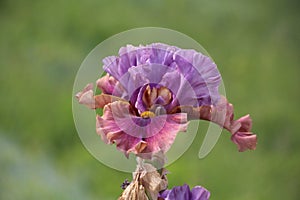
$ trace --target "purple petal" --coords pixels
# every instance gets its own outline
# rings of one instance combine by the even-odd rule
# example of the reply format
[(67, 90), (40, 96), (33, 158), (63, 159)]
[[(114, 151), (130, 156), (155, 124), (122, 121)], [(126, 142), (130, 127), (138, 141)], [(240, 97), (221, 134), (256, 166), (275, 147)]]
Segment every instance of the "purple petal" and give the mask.
[[(144, 105), (142, 105), (142, 95), (147, 84), (151, 84), (163, 86), (169, 89), (175, 96), (173, 104), (177, 105), (176, 102), (179, 102), (180, 105), (184, 105), (199, 106), (197, 98), (199, 97), (199, 94), (195, 94), (195, 90), (183, 76), (176, 70), (162, 66), (158, 65), (145, 65), (143, 66), (130, 68), (128, 74), (124, 75), (120, 81), (123, 84), (127, 83), (127, 89), (128, 93), (131, 98), (130, 100), (132, 104), (136, 104), (136, 108), (143, 110)], [(203, 94), (203, 98), (205, 98), (204, 96), (209, 94)]]
[(118, 80), (121, 78), (122, 74), (120, 74), (119, 69), (119, 57), (115, 56), (107, 56), (109, 57), (105, 57), (102, 61), (104, 65), (103, 68), (107, 73), (111, 75)]
[[(210, 105), (215, 103), (219, 98), (218, 87), (221, 77), (214, 62), (212, 62), (210, 58), (199, 53), (193, 50), (182, 50), (176, 47), (158, 43), (156, 43), (149, 45), (136, 47), (129, 45), (120, 49), (119, 53), (119, 57), (109, 57), (104, 59), (104, 69), (118, 80), (126, 90), (129, 96), (122, 96), (122, 98), (129, 100), (136, 90), (146, 84), (153, 83), (158, 84), (162, 79), (162, 75), (165, 75), (168, 69), (175, 70), (174, 75), (166, 75), (169, 78), (176, 77), (176, 73), (178, 73), (177, 78), (180, 83), (180, 87), (174, 90), (173, 93), (178, 95), (188, 87), (195, 95), (194, 100), (197, 100), (199, 105)], [(139, 69), (144, 65), (148, 66), (159, 65), (165, 67), (159, 67), (154, 70), (144, 71), (148, 68)], [(173, 79), (163, 80), (169, 82), (177, 82)], [(190, 92), (186, 92), (180, 95), (184, 96)]]
[(165, 200), (208, 200), (210, 197), (210, 192), (208, 191), (204, 188), (200, 186), (197, 186), (192, 189), (192, 191), (190, 191), (190, 189), (188, 185), (186, 184), (182, 186), (177, 186), (172, 188), (171, 190), (167, 190), (163, 191), (160, 195), (160, 198), (162, 198)]
[(166, 66), (170, 66), (173, 61), (173, 56), (174, 52), (178, 50), (179, 48), (160, 43), (155, 43), (151, 45), (149, 45), (152, 52), (150, 58), (149, 63), (154, 64), (160, 64)]
[(200, 186), (196, 186), (192, 189), (191, 194), (192, 192), (192, 196), (191, 200), (208, 200), (210, 197), (210, 192), (204, 188)]
[(140, 48), (130, 45), (125, 46), (127, 47), (121, 47), (119, 51), (119, 59), (120, 57), (119, 66), (119, 70), (118, 68), (120, 75), (121, 75), (125, 74), (128, 70), (130, 68), (134, 66), (137, 66), (137, 50)]
[(189, 186), (186, 184), (182, 186), (177, 186), (171, 189), (168, 194), (165, 198), (165, 200), (191, 200), (191, 194)]
[[(189, 50), (183, 49), (176, 52), (174, 56), (174, 60), (178, 67), (178, 69), (195, 90), (195, 92), (198, 96), (200, 105), (209, 105), (216, 102), (219, 98), (218, 88), (221, 79), (220, 74), (214, 62), (208, 57), (194, 50)], [(205, 94), (210, 94), (206, 97)], [(202, 90), (207, 89), (204, 91)]]
[(107, 57), (103, 60), (104, 66), (104, 70), (106, 71), (119, 80), (123, 75), (127, 73), (129, 68), (140, 65), (149, 64), (159, 64), (169, 66), (172, 61), (173, 53), (179, 48), (174, 47), (164, 44), (159, 43), (155, 43), (150, 45), (144, 46), (135, 47), (131, 45), (128, 45), (119, 49), (119, 57), (111, 56)]

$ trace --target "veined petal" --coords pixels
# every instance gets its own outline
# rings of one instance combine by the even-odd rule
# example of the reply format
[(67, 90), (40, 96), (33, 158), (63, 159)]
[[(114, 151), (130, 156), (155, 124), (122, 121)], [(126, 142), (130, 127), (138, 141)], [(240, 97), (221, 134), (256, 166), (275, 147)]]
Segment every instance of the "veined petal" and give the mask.
[[(181, 49), (176, 51), (174, 55), (174, 60), (177, 65), (179, 71), (186, 79), (193, 88), (195, 88), (195, 94), (202, 94), (198, 97), (199, 99), (199, 105), (208, 105), (215, 104), (219, 98), (219, 94), (218, 89), (221, 79), (221, 77), (216, 65), (209, 57), (202, 54), (193, 50), (185, 49)], [(203, 96), (203, 94), (208, 94), (208, 96)]]
[(154, 153), (161, 152), (166, 152), (174, 141), (177, 133), (180, 131), (185, 131), (187, 127), (187, 121), (186, 114), (182, 113), (178, 113), (171, 115), (163, 115), (145, 119), (133, 115), (130, 104), (125, 102), (117, 101), (105, 106), (103, 116), (97, 116), (97, 132), (105, 142), (110, 144), (115, 143), (117, 147), (120, 151), (124, 152), (127, 157), (130, 152), (137, 154), (139, 157), (150, 159)]
[[(103, 112), (103, 116), (101, 118), (98, 114), (96, 117), (96, 128), (97, 132), (101, 137), (104, 142), (108, 144), (112, 144), (115, 143), (117, 147), (120, 151), (124, 152), (127, 157), (129, 152), (135, 149), (137, 149), (139, 145), (140, 146), (141, 139), (125, 133), (121, 127), (116, 123), (115, 118), (117, 115), (121, 115), (121, 116), (125, 113), (126, 116), (129, 112), (130, 106), (128, 103), (122, 102), (118, 102), (118, 101), (113, 103), (107, 104), (104, 108)], [(117, 110), (115, 114), (112, 109)]]
[[(192, 104), (207, 105), (215, 104), (219, 98), (218, 87), (220, 83), (221, 77), (214, 62), (207, 56), (193, 50), (186, 50), (160, 43), (155, 43), (150, 45), (135, 47), (131, 45), (128, 45), (120, 49), (118, 57), (108, 57), (103, 60), (104, 66), (104, 70), (110, 74), (119, 81), (122, 86), (126, 89), (127, 95), (120, 96), (128, 101), (136, 90), (146, 84), (152, 83), (159, 84), (160, 82), (164, 82), (163, 86), (172, 85), (170, 82), (174, 82), (180, 86), (173, 85), (174, 88), (168, 88), (175, 94), (181, 95), (180, 100), (189, 95), (185, 94), (191, 94), (191, 92), (184, 92), (188, 88), (194, 94), (193, 99), (198, 102)], [(162, 81), (162, 75), (166, 74), (166, 70), (173, 71), (177, 71), (165, 76), (165, 80)], [(184, 102), (180, 102), (180, 105), (194, 105)], [(151, 70), (152, 66), (161, 66)], [(179, 74), (176, 80), (176, 73)], [(148, 68), (144, 68), (144, 66), (148, 66)]]
[[(184, 113), (175, 113), (177, 114), (168, 115), (163, 127), (151, 137), (145, 138), (145, 142), (147, 143), (147, 147), (144, 150), (144, 151), (137, 155), (144, 158), (149, 159), (150, 159), (154, 153), (160, 152), (165, 153), (169, 150), (171, 146), (174, 142), (177, 134), (180, 131), (186, 131), (187, 129), (188, 122), (187, 121), (187, 115)], [(158, 115), (157, 120), (157, 124), (161, 121)]]

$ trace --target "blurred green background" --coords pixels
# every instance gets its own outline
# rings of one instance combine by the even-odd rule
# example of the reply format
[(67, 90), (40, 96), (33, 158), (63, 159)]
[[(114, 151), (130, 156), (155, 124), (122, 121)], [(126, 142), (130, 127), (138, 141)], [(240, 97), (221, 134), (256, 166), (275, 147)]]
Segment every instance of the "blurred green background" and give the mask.
[(73, 82), (77, 71), (85, 56), (100, 42), (112, 35), (135, 27), (154, 26), (169, 28), (185, 33), (203, 45), (216, 62), (223, 77), (228, 99), (234, 104), (237, 117), (249, 113), (253, 116), (254, 130), (259, 137), (257, 150), (243, 153), (238, 153), (225, 130), (213, 151), (201, 161), (197, 156), (203, 136), (199, 134), (190, 149), (176, 162), (167, 168), (172, 172), (168, 177), (170, 186), (180, 185), (186, 183), (192, 186), (200, 184), (209, 189), (212, 194), (211, 200), (299, 199), (300, 193), (300, 127), (299, 102), (300, 71), (299, 42), (300, 37), (299, 18), (299, 1), (293, 0), (280, 1), (270, 0), (261, 1), (229, 0), (225, 1), (201, 0), (176, 1), (172, 0), (139, 0), (117, 1), (113, 0), (101, 1), (82, 0), (66, 1), (59, 0), (47, 1), (29, 0), (25, 1), (9, 0), (0, 0), (0, 7), (0, 175), (0, 199), (6, 200), (49, 199), (87, 199), (116, 199), (121, 192), (120, 185), (125, 178), (131, 178), (130, 174), (119, 172), (104, 166), (91, 156), (81, 143), (74, 127), (71, 107)]

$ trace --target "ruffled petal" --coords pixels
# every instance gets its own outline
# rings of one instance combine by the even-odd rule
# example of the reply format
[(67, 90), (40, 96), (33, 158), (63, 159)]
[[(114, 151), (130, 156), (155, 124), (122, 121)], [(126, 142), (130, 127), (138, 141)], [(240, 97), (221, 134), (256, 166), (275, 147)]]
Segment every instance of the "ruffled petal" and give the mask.
[(189, 119), (201, 119), (213, 122), (228, 130), (232, 135), (231, 139), (238, 147), (239, 151), (244, 151), (248, 149), (252, 150), (256, 148), (257, 136), (251, 132), (252, 124), (252, 120), (249, 114), (242, 117), (237, 120), (234, 120), (234, 116), (233, 105), (229, 103), (225, 97), (221, 97), (218, 103), (214, 106), (202, 106), (198, 107), (184, 106), (179, 106), (174, 108), (171, 113), (176, 113), (180, 112), (187, 113)]
[(257, 136), (251, 132), (237, 132), (232, 135), (231, 140), (238, 146), (238, 150), (241, 152), (245, 151), (249, 149), (250, 150), (255, 150), (256, 148), (257, 140)]
[(238, 146), (238, 150), (241, 152), (248, 150), (255, 150), (256, 148), (257, 140), (257, 136), (251, 132), (252, 126), (252, 120), (250, 116), (251, 115), (246, 115), (235, 121), (241, 125), (238, 131), (233, 134), (231, 138), (232, 141)]
[(179, 106), (174, 108), (171, 112), (172, 113), (176, 113), (181, 112), (186, 113), (188, 114), (188, 118), (189, 120), (196, 119), (200, 119), (204, 120), (211, 121), (217, 124), (231, 132), (232, 134), (239, 130), (240, 126), (241, 128), (241, 123), (237, 121), (234, 121), (233, 106), (227, 101), (225, 97), (221, 96), (220, 100), (218, 102), (215, 106), (211, 105), (212, 106), (202, 106), (198, 107), (186, 106)]
[(118, 80), (125, 74), (128, 72), (128, 69), (134, 66), (149, 64), (159, 64), (163, 65), (168, 66), (172, 63), (173, 59), (173, 54), (179, 48), (160, 43), (155, 43), (145, 46), (139, 45), (141, 46), (137, 47), (130, 45), (125, 46), (120, 48), (119, 52), (119, 56), (113, 56), (107, 57), (103, 60), (104, 66), (104, 70), (109, 73), (113, 76)]
[(249, 114), (247, 115), (246, 115), (238, 119), (237, 122), (241, 123), (241, 127), (240, 127), (239, 131), (246, 132), (251, 131), (252, 127), (252, 120)]
[(154, 153), (161, 152), (165, 153), (174, 141), (177, 133), (180, 131), (185, 131), (187, 127), (187, 121), (186, 114), (181, 113), (170, 115), (163, 115), (145, 119), (140, 117), (134, 116), (130, 104), (125, 102), (118, 101), (108, 104), (104, 108), (104, 112), (103, 117), (97, 116), (97, 132), (107, 144), (115, 143), (117, 147), (120, 151), (124, 152), (126, 156), (131, 152), (143, 158), (150, 159)]
[(85, 105), (90, 108), (93, 109), (97, 108), (96, 107), (95, 98), (94, 100), (93, 84), (91, 83), (87, 85), (82, 91), (77, 93), (75, 96), (78, 100), (79, 103)]
[(85, 105), (91, 109), (102, 108), (107, 104), (117, 101), (125, 101), (124, 99), (114, 96), (102, 93), (103, 94), (97, 95), (95, 97), (93, 89), (93, 84), (90, 83), (80, 92), (77, 93), (75, 97), (78, 99), (79, 103)]
[[(190, 94), (190, 92), (184, 92), (188, 88), (195, 94), (193, 99), (197, 101), (197, 105), (211, 105), (218, 101), (219, 98), (218, 87), (220, 83), (221, 77), (214, 62), (208, 57), (200, 53), (193, 50), (186, 50), (160, 43), (155, 43), (150, 45), (135, 47), (131, 45), (128, 45), (120, 49), (118, 57), (108, 57), (103, 60), (104, 66), (104, 70), (106, 71), (119, 81), (122, 86), (126, 88), (127, 96), (121, 96), (128, 101), (136, 90), (146, 84), (152, 83), (159, 84), (161, 81), (165, 83), (161, 86), (173, 85), (172, 93), (182, 95), (181, 100), (186, 94)], [(148, 66), (152, 67), (158, 65), (163, 67), (158, 67), (149, 71), (149, 67), (140, 69), (142, 66)], [(172, 72), (165, 76), (165, 80), (162, 81), (162, 75), (167, 74), (167, 71)], [(175, 87), (172, 83), (176, 82), (179, 86)], [(186, 102), (180, 102), (181, 105), (192, 105), (190, 104), (182, 104)]]
[[(124, 133), (124, 132), (121, 127), (117, 124), (115, 120), (114, 120), (117, 114), (122, 115), (124, 112), (127, 113), (129, 112), (130, 106), (128, 103), (119, 102), (115, 102), (113, 103), (107, 104), (104, 108), (103, 112), (103, 116), (101, 118), (98, 114), (96, 117), (96, 128), (97, 132), (101, 137), (104, 142), (108, 144), (112, 144), (115, 143), (117, 147), (120, 151), (124, 152), (127, 157), (129, 152), (130, 151), (136, 149), (138, 150), (140, 145), (141, 139), (142, 138), (134, 137), (131, 135)], [(116, 110), (114, 114), (113, 109)]]
[(102, 92), (102, 93), (109, 94), (113, 94), (113, 92), (117, 82), (119, 82), (116, 79), (108, 74), (106, 74), (106, 75), (97, 80), (97, 84), (98, 88), (100, 88)]
[[(184, 113), (176, 113), (178, 114), (167, 115), (167, 117), (163, 127), (159, 130), (154, 131), (154, 135), (145, 139), (146, 144), (147, 142), (147, 147), (145, 148), (143, 152), (138, 154), (141, 157), (145, 158), (150, 159), (154, 153), (160, 152), (164, 153), (168, 151), (173, 143), (174, 143), (176, 136), (179, 131), (183, 131), (183, 132), (187, 130), (188, 123), (187, 120), (187, 115)], [(156, 117), (156, 123), (161, 123), (160, 115)]]
[(210, 58), (194, 50), (180, 49), (174, 55), (174, 60), (177, 65), (178, 69), (180, 72), (194, 89), (198, 99), (200, 105), (208, 105), (215, 104), (219, 98), (219, 94), (218, 89), (221, 79), (221, 77), (216, 65)]

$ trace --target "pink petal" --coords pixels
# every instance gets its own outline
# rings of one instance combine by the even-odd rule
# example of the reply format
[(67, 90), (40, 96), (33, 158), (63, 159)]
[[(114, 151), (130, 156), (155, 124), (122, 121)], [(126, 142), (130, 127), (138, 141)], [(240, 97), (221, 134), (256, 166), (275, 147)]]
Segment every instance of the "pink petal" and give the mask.
[(115, 87), (118, 82), (116, 79), (108, 74), (106, 74), (106, 75), (97, 80), (97, 84), (98, 88), (100, 88), (102, 92), (102, 93), (107, 94), (111, 94), (109, 95), (113, 94), (114, 90)]
[[(142, 139), (125, 133), (121, 127), (119, 125), (114, 119), (118, 115), (125, 117), (127, 114), (130, 107), (131, 106), (127, 103), (123, 102), (116, 102), (108, 104), (104, 107), (103, 115), (101, 118), (98, 114), (96, 117), (96, 130), (97, 132), (101, 137), (104, 142), (108, 144), (112, 144), (115, 143), (117, 147), (120, 151), (124, 152), (127, 157), (130, 151), (135, 151), (133, 150), (138, 149), (138, 145), (140, 145), (141, 140)], [(112, 113), (115, 112), (117, 113)]]
[(228, 130), (232, 135), (231, 139), (234, 143), (238, 145), (239, 151), (244, 151), (248, 149), (256, 149), (257, 136), (251, 132), (252, 124), (252, 120), (249, 114), (242, 117), (237, 120), (234, 120), (233, 105), (228, 102), (225, 97), (221, 97), (219, 101), (216, 105), (212, 106), (201, 106), (196, 108), (189, 106), (181, 106), (177, 107), (170, 112), (172, 113), (176, 113), (180, 112), (187, 113), (189, 119), (201, 119), (211, 121), (215, 123)]
[(217, 106), (212, 106), (211, 117), (211, 121), (215, 123), (216, 123), (222, 127), (223, 127), (232, 133), (236, 132), (240, 127), (240, 125), (235, 123), (234, 122), (233, 117), (234, 119), (234, 112), (233, 105), (229, 103), (225, 97), (221, 96), (220, 100), (219, 101), (216, 105)]
[(145, 139), (146, 143), (147, 141), (147, 146), (144, 151), (140, 154), (138, 155), (141, 157), (148, 158), (148, 159), (152, 157), (153, 153), (157, 153), (160, 152), (164, 153), (168, 151), (173, 143), (175, 139), (178, 132), (181, 131), (186, 131), (188, 123), (187, 122), (187, 115), (184, 113), (178, 113), (176, 114), (168, 115), (165, 123), (162, 129), (154, 135), (151, 137)]
[(240, 126), (241, 128), (241, 123), (237, 121), (234, 121), (233, 106), (233, 105), (228, 102), (226, 98), (221, 96), (221, 97), (216, 105), (206, 106), (195, 107), (189, 106), (181, 106), (174, 108), (171, 112), (171, 113), (175, 113), (180, 112), (187, 113), (189, 119), (200, 119), (204, 120), (211, 121), (217, 124), (231, 132), (232, 134), (239, 130)]
[(75, 97), (77, 98), (80, 104), (83, 104), (92, 109), (95, 109), (96, 106), (95, 105), (94, 93), (92, 89), (93, 89), (93, 84), (91, 83), (87, 85), (82, 91), (77, 93)]
[(114, 96), (106, 94), (102, 94), (94, 96), (95, 102), (95, 107), (98, 108), (104, 108), (104, 106), (108, 104), (116, 101), (120, 101), (127, 102), (127, 101), (121, 98)]
[(237, 122), (241, 123), (241, 128), (238, 130), (243, 132), (247, 132), (251, 131), (252, 127), (252, 120), (249, 114), (247, 115), (246, 115), (237, 120)]
[(101, 136), (103, 141), (109, 144), (115, 143), (117, 147), (120, 151), (124, 152), (126, 156), (131, 152), (143, 158), (150, 159), (154, 153), (160, 152), (166, 152), (174, 141), (177, 133), (180, 131), (185, 131), (187, 127), (187, 118), (185, 113), (179, 113), (171, 115), (162, 115), (147, 119), (145, 119), (133, 115), (130, 104), (126, 102), (117, 101), (109, 104), (104, 107), (104, 112), (103, 117), (97, 116), (97, 133)]
[(90, 108), (93, 109), (99, 108), (103, 108), (106, 104), (111, 103), (117, 101), (125, 101), (124, 99), (114, 96), (106, 94), (102, 94), (94, 96), (93, 86), (94, 85), (90, 83), (80, 92), (77, 93), (75, 97), (78, 99), (79, 103), (85, 105)]
[(237, 144), (239, 151), (241, 152), (245, 151), (249, 149), (251, 150), (255, 150), (256, 148), (257, 140), (257, 136), (251, 132), (238, 132), (234, 134), (233, 134), (231, 138), (232, 141), (236, 144)]

